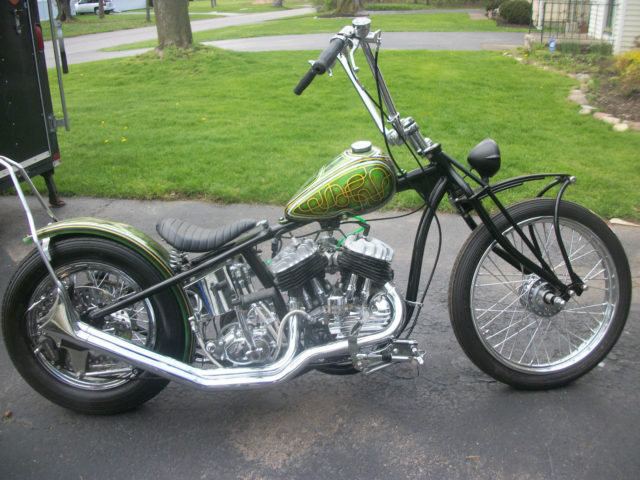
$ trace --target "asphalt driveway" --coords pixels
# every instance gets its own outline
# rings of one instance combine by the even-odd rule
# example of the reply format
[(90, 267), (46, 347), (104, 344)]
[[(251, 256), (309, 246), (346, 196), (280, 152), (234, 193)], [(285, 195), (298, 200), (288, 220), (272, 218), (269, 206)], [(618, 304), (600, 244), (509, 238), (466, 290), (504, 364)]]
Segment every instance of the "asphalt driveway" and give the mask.
[[(468, 232), (456, 216), (441, 215), (445, 249), (415, 336), (429, 354), (419, 377), (405, 380), (383, 374), (336, 377), (314, 372), (268, 390), (222, 393), (207, 393), (172, 383), (164, 392), (135, 412), (109, 417), (94, 417), (75, 414), (53, 405), (30, 389), (12, 367), (4, 349), (0, 347), (0, 411), (6, 413), (0, 424), (0, 478), (15, 479), (52, 478), (113, 479), (327, 479), (564, 479), (594, 480), (635, 478), (640, 470), (640, 414), (639, 335), (640, 305), (635, 300), (625, 332), (608, 358), (592, 372), (566, 388), (542, 392), (521, 392), (497, 383), (477, 370), (463, 355), (450, 327), (446, 308), (449, 270)], [(220, 225), (238, 218), (266, 218), (274, 221), (283, 214), (280, 207), (235, 205), (221, 206), (197, 202), (151, 202), (80, 198), (67, 198), (68, 205), (57, 212), (62, 219), (86, 214), (131, 223), (154, 236), (156, 219), (171, 215), (207, 226)], [(19, 259), (30, 249), (19, 240), (27, 229), (16, 197), (0, 197), (0, 269), (0, 292)], [(416, 216), (374, 224), (371, 234), (390, 244), (395, 250), (394, 269), (402, 291), (406, 282), (412, 239), (418, 220)], [(640, 268), (640, 228), (615, 227), (629, 254), (637, 292)], [(431, 259), (436, 243), (429, 243), (427, 250)], [(46, 219), (38, 212), (38, 223)]]

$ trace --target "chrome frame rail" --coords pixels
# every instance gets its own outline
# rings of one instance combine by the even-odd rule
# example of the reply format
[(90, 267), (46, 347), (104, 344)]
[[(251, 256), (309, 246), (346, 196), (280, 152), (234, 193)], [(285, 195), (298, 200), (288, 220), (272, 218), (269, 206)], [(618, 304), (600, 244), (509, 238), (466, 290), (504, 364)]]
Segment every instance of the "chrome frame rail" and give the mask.
[(25, 197), (16, 174), (16, 170), (28, 184), (36, 197), (53, 222), (57, 222), (58, 219), (47, 205), (21, 164), (1, 155), (0, 157), (0, 164), (6, 168), (9, 174), (26, 216), (31, 236), (36, 247), (45, 265), (57, 288), (64, 294), (61, 282), (57, 277), (51, 265), (49, 256), (43, 247), (39, 239), (33, 216)]

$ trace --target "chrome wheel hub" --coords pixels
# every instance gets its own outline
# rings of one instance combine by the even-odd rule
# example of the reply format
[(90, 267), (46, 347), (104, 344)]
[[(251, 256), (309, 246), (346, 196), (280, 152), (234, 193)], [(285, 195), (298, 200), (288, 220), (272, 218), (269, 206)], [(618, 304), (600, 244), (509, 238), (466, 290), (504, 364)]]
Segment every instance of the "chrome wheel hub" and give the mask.
[(564, 307), (566, 303), (559, 297), (554, 294), (548, 283), (534, 276), (530, 281), (524, 284), (521, 288), (522, 289), (520, 301), (528, 310), (539, 316), (546, 317), (551, 317), (559, 313)]

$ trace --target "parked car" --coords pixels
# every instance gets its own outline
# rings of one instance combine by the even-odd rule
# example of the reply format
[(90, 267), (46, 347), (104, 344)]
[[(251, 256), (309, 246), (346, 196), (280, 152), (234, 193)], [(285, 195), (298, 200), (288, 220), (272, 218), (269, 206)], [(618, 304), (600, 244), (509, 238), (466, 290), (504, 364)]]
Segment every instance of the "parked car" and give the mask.
[[(73, 5), (76, 14), (91, 13), (98, 14), (99, 8), (99, 2), (96, 0), (79, 0), (75, 2), (74, 1)], [(108, 14), (115, 10), (111, 1), (104, 1), (104, 13)]]

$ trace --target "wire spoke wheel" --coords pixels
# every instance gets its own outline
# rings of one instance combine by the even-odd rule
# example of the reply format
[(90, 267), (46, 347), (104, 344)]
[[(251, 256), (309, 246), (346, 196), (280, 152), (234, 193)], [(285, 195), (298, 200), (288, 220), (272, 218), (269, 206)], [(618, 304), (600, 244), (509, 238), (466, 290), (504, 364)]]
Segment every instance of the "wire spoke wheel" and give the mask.
[[(85, 348), (50, 334), (43, 324), (54, 304), (57, 295), (52, 281), (37, 251), (33, 251), (20, 265), (10, 281), (2, 303), (2, 330), (7, 351), (16, 369), (33, 388), (46, 398), (66, 408), (88, 414), (108, 414), (126, 411), (137, 407), (157, 394), (167, 385), (168, 381), (132, 366), (125, 361), (91, 348)], [(80, 236), (52, 241), (49, 247), (53, 267), (69, 297), (74, 308), (84, 319), (92, 311), (112, 304), (126, 296), (144, 289), (163, 280), (163, 276), (153, 264), (130, 248), (110, 240)], [(136, 302), (110, 315), (92, 322), (93, 327), (148, 349), (179, 359), (190, 351), (183, 312), (175, 296), (168, 290), (165, 295), (156, 295)]]
[[(598, 345), (610, 326), (619, 298), (618, 288), (613, 276), (614, 268), (607, 252), (598, 238), (575, 221), (563, 220), (560, 226), (562, 238), (566, 240), (568, 257), (574, 270), (589, 287), (581, 296), (573, 296), (565, 306), (549, 304), (544, 300), (544, 293), (549, 291), (547, 284), (536, 276), (519, 271), (495, 253), (496, 241), (486, 252), (474, 272), (471, 288), (471, 296), (473, 325), (487, 350), (499, 360), (514, 368), (529, 372), (557, 371), (577, 363)], [(539, 217), (526, 220), (520, 227), (538, 241), (543, 257), (563, 282), (570, 283), (569, 276), (559, 248), (552, 218)], [(504, 234), (521, 252), (526, 251), (525, 243), (512, 228)]]
[[(77, 347), (72, 345), (57, 345), (40, 327), (52, 307), (55, 296), (55, 289), (51, 280), (48, 276), (38, 286), (31, 297), (26, 314), (27, 331), (36, 357), (45, 368), (62, 381), (74, 387), (93, 390), (109, 389), (121, 385), (136, 375), (136, 371), (132, 366), (102, 353)], [(105, 264), (94, 262), (77, 262), (58, 269), (56, 273), (70, 296), (74, 308), (82, 315), (93, 309), (104, 307), (127, 295), (141, 290), (138, 284), (125, 272)], [(107, 333), (121, 337), (138, 345), (153, 349), (155, 342), (156, 327), (154, 310), (148, 299), (137, 303), (113, 314), (97, 327)]]
[[(558, 297), (553, 287), (515, 262), (509, 262), (498, 254), (497, 243), (484, 227), (475, 231), (465, 245), (455, 265), (450, 288), (450, 306), (454, 330), (464, 350), (475, 363), (486, 372), (504, 382), (524, 388), (548, 388), (565, 384), (590, 370), (606, 355), (619, 336), (626, 320), (630, 302), (630, 272), (624, 251), (612, 231), (594, 214), (574, 204), (563, 202), (559, 221), (561, 237), (573, 270), (584, 282), (586, 289), (581, 295), (574, 295), (565, 302)], [(548, 266), (565, 285), (572, 282), (561, 253), (553, 220), (554, 200), (538, 199), (514, 205), (509, 212)], [(535, 255), (517, 232), (501, 214), (494, 218), (507, 240), (524, 255), (535, 261)]]

